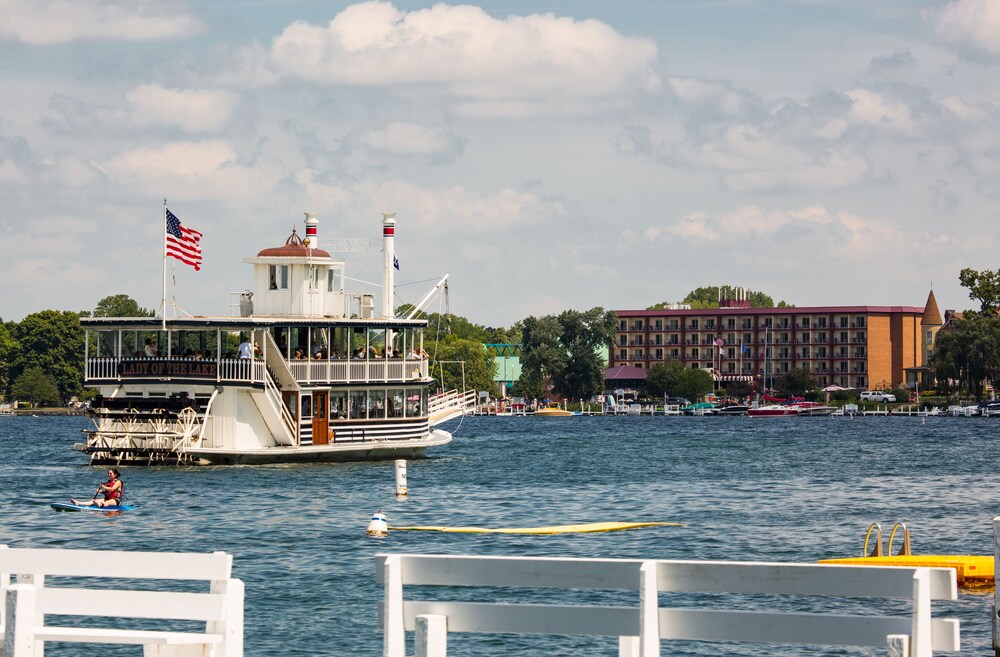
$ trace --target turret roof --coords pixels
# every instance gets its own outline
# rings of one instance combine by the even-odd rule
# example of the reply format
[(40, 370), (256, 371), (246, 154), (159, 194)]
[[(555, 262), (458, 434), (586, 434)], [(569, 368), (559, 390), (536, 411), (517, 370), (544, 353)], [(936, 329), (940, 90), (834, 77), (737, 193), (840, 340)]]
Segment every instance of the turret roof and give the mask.
[(330, 254), (324, 250), (316, 248), (309, 248), (297, 234), (293, 227), (292, 233), (283, 246), (272, 248), (263, 249), (258, 253), (258, 257), (299, 257), (322, 258), (330, 258)]
[(942, 326), (944, 322), (935, 298), (933, 291), (932, 289), (929, 294), (921, 321), (921, 325), (928, 326)]

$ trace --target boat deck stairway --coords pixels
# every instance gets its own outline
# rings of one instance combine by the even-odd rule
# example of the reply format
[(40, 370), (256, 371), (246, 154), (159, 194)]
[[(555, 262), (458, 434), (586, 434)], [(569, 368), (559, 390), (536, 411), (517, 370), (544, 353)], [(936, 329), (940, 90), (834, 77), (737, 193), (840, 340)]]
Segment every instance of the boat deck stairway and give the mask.
[(293, 390), (297, 392), (300, 388), (286, 362), (280, 355), (280, 350), (269, 331), (261, 330), (255, 332), (255, 341), (265, 340), (266, 368), (263, 389), (252, 389), (251, 395), (270, 431), (279, 445), (296, 446), (298, 439), (295, 421), (283, 400), (281, 392)]
[(433, 427), (448, 420), (474, 413), (476, 404), (476, 394), (473, 390), (462, 392), (451, 390), (446, 392), (431, 396), (428, 400), (428, 410), (429, 426)]

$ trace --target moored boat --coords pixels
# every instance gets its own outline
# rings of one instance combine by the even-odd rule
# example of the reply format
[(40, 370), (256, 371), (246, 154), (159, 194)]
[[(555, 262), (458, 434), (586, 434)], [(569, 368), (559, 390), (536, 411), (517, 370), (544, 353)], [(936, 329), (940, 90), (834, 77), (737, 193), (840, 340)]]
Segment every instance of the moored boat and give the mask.
[(382, 314), (374, 317), (374, 294), (349, 294), (344, 288), (345, 264), (319, 248), (316, 213), (307, 213), (305, 241), (294, 231), (281, 247), (267, 248), (245, 261), (253, 267), (253, 288), (240, 296), (240, 316), (129, 318), (82, 318), (86, 337), (85, 384), (99, 389), (90, 411), (93, 424), (83, 448), (93, 464), (225, 464), (361, 460), (422, 457), (428, 448), (447, 444), (453, 437), (436, 425), (472, 411), (475, 393), (454, 391), (434, 395), (423, 338), (427, 322), (413, 317), (430, 296), (425, 296), (408, 317), (396, 317), (393, 312), (394, 215), (383, 216), (384, 275)]
[(799, 408), (798, 415), (805, 416), (828, 416), (833, 414), (837, 409), (834, 407), (816, 402), (801, 401), (794, 405)]
[(792, 417), (798, 415), (798, 407), (794, 405), (782, 404), (770, 404), (757, 407), (750, 408), (747, 413), (750, 417)]
[(717, 409), (716, 414), (722, 416), (746, 416), (749, 410), (749, 406), (741, 404), (731, 404)]
[(558, 402), (550, 402), (543, 408), (536, 410), (532, 415), (544, 417), (565, 417), (574, 415), (573, 412), (561, 408)]

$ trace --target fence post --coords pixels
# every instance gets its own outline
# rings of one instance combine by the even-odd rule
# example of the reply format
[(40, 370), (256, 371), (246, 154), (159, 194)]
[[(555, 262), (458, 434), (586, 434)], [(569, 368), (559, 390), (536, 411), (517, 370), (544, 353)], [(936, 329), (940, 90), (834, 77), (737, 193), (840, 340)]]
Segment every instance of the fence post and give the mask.
[(403, 613), (403, 602), (401, 560), (398, 555), (388, 555), (384, 563), (384, 626), (383, 657), (405, 657), (405, 633)]
[(5, 628), (2, 654), (8, 657), (32, 657), (35, 653), (34, 627), (37, 621), (35, 607), (37, 591), (34, 585), (26, 583), (17, 583), (9, 587), (6, 593)]
[(658, 584), (657, 580), (658, 564), (654, 561), (644, 561), (640, 568), (640, 601), (639, 616), (640, 624), (639, 651), (641, 657), (660, 657), (660, 634), (658, 620)]
[(447, 657), (447, 621), (446, 616), (435, 614), (417, 615), (415, 621), (416, 626), (414, 643), (415, 657)]

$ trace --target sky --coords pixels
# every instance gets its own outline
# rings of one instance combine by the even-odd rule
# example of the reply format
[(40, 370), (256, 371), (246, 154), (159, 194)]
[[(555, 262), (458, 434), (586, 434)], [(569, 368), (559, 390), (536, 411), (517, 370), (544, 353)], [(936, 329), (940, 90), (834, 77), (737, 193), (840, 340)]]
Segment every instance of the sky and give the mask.
[[(597, 307), (638, 310), (712, 284), (742, 286), (797, 305), (923, 305), (931, 288), (942, 310), (977, 307), (957, 281), (961, 268), (1000, 269), (1000, 3), (990, 0), (677, 0), (669, 2), (513, 1), (466, 4), (291, 0), (0, 0), (0, 317), (10, 322), (44, 309), (91, 310), (103, 296), (126, 293), (148, 309), (161, 306), (163, 199), (186, 226), (204, 233), (201, 271), (170, 260), (170, 293), (181, 313), (230, 315), (231, 295), (250, 286), (250, 267), (242, 259), (283, 243), (294, 227), (303, 235), (303, 211), (318, 211), (320, 238), (380, 238), (381, 212), (396, 212), (396, 304), (416, 302), (443, 274), (450, 274), (448, 310), (478, 324), (506, 328), (522, 318)], [(382, 257), (377, 250), (342, 253), (352, 278), (379, 283)]]

